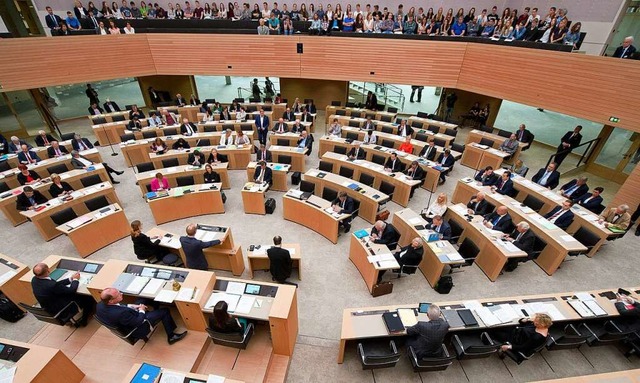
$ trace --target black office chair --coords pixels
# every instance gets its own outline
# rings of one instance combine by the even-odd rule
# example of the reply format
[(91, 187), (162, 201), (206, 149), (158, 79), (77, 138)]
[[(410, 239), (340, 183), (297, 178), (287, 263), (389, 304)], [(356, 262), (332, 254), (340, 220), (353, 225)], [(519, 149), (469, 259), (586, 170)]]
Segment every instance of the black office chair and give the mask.
[(102, 117), (93, 117), (92, 120), (92, 122), (94, 125), (103, 124), (107, 123), (106, 118)]
[(382, 340), (376, 341), (359, 342), (357, 346), (357, 353), (361, 362), (363, 370), (367, 370), (385, 368), (394, 367), (399, 360), (401, 355), (398, 351), (393, 340)]
[(542, 208), (544, 206), (544, 202), (532, 195), (527, 195), (523, 201), (522, 203), (526, 206), (537, 212), (539, 212)]
[(347, 153), (347, 148), (342, 146), (334, 146), (333, 152), (338, 153), (336, 154), (341, 154), (346, 155)]
[(470, 266), (475, 260), (480, 250), (472, 240), (466, 237), (459, 246), (458, 253), (464, 258), (466, 266)]
[(146, 163), (141, 163), (136, 165), (137, 172), (140, 173), (155, 170), (155, 167), (153, 163), (151, 162), (144, 162)]
[(365, 116), (364, 117), (368, 119), (369, 119), (369, 118), (373, 120), (374, 118), (375, 120), (375, 114), (373, 113), (365, 113)]
[(0, 182), (0, 193), (3, 193), (8, 191), (11, 190), (7, 184), (6, 182)]
[(102, 182), (100, 175), (96, 174), (95, 174), (88, 176), (81, 179), (81, 183), (85, 188), (94, 185), (98, 184)]
[(589, 253), (598, 242), (599, 242), (600, 238), (592, 232), (584, 227), (580, 227), (577, 232), (573, 234), (573, 238), (579, 242), (587, 248), (586, 250), (582, 251), (576, 251), (567, 253), (570, 256), (576, 256)]
[(342, 109), (338, 109), (335, 111), (335, 115), (342, 116), (346, 116), (346, 110)]
[(360, 201), (356, 199), (354, 199), (354, 209), (352, 213), (351, 212), (351, 217), (354, 218), (358, 217), (360, 206)]
[(253, 124), (249, 124), (251, 123), (247, 124), (241, 124), (240, 127), (243, 132), (253, 132), (254, 128), (253, 129)]
[(374, 181), (375, 180), (374, 176), (364, 173), (361, 173), (358, 181), (361, 183), (370, 187), (373, 187)]
[(389, 196), (389, 199), (392, 199), (392, 196), (395, 190), (395, 185), (392, 184), (385, 181), (381, 181), (379, 189), (379, 191)]
[(427, 118), (429, 117), (429, 113), (418, 111), (416, 115), (417, 117), (422, 118)]
[(32, 306), (21, 302), (20, 301), (19, 306), (33, 315), (38, 320), (48, 323), (61, 326), (71, 325), (76, 326), (82, 317), (83, 311), (75, 301), (71, 301), (63, 308), (55, 314), (50, 314), (37, 304)]
[(319, 169), (320, 171), (332, 173), (333, 171), (333, 163), (331, 162), (320, 160), (319, 165)]
[(336, 199), (338, 195), (337, 191), (327, 187), (326, 186), (323, 190), (322, 194), (322, 198), (326, 200), (331, 202), (335, 200)]
[(410, 126), (413, 128), (418, 129), (422, 129), (423, 127), (423, 123), (421, 121), (413, 120), (412, 119)]
[(442, 147), (442, 148), (446, 147), (446, 140), (439, 138), (435, 137), (433, 138), (435, 146)]
[(134, 134), (132, 133), (127, 133), (129, 134), (124, 134), (120, 135), (121, 142), (127, 142), (136, 139)]
[(396, 113), (398, 112), (398, 108), (388, 106), (387, 109), (388, 112), (391, 113)]
[(494, 342), (487, 332), (483, 332), (479, 334), (476, 332), (454, 334), (451, 339), (451, 343), (457, 356), (457, 360), (470, 359), (476, 359), (489, 357), (497, 352), (500, 348), (502, 344)]
[(192, 176), (182, 176), (176, 178), (177, 186), (181, 187), (184, 186), (189, 186), (194, 185), (194, 177)]
[[(71, 133), (64, 133), (60, 135), (60, 137), (61, 141), (65, 141), (74, 139), (75, 133), (75, 132)], [(116, 117), (115, 115), (114, 118)]]
[(623, 341), (630, 337), (634, 332), (633, 330), (629, 330), (612, 320), (607, 320), (605, 321), (592, 321), (580, 324), (579, 328), (579, 332), (587, 337), (586, 343), (591, 347), (607, 345)]
[(0, 162), (0, 172), (3, 172), (11, 169), (11, 165), (5, 160)]
[(341, 104), (341, 102), (339, 101), (331, 101), (331, 106), (340, 106)]
[(157, 130), (147, 130), (142, 132), (142, 137), (145, 139), (155, 138), (158, 137)]
[(166, 168), (179, 166), (179, 160), (176, 158), (170, 158), (168, 159), (164, 159), (161, 161), (162, 163), (163, 168)]
[(443, 357), (431, 357), (418, 359), (416, 355), (415, 351), (412, 346), (409, 346), (408, 354), (407, 354), (410, 360), (413, 367), (413, 371), (418, 373), (422, 372), (441, 371), (446, 370), (454, 361), (455, 357), (450, 355), (448, 351), (444, 345), (442, 345), (442, 349)]
[(51, 218), (54, 223), (58, 226), (62, 225), (78, 217), (74, 210), (70, 207), (69, 207), (62, 210), (51, 215)]
[(533, 250), (529, 258), (532, 260), (534, 260), (538, 258), (542, 251), (546, 248), (547, 244), (546, 242), (536, 235), (534, 233), (534, 241)]
[(548, 338), (546, 345), (546, 349), (550, 351), (556, 350), (577, 349), (587, 342), (588, 336), (580, 333), (580, 332), (573, 324), (569, 324), (562, 327), (555, 325), (550, 328)]
[(246, 327), (242, 333), (223, 333), (215, 331), (209, 328), (206, 328), (206, 332), (214, 344), (216, 344), (243, 350), (246, 349), (249, 342), (254, 332), (254, 323), (249, 323)]
[(477, 128), (478, 129), (484, 132), (489, 133), (493, 133), (493, 127), (491, 127), (486, 125), (482, 125)]
[[(163, 128), (164, 136), (171, 136), (179, 134), (177, 128), (165, 128), (164, 130)], [(215, 127), (214, 130), (215, 132)], [(206, 132), (206, 129), (205, 130)]]
[(360, 122), (355, 120), (349, 120), (348, 126), (351, 127), (356, 127), (356, 128), (360, 127)]
[(354, 132), (347, 132), (346, 135), (346, 139), (353, 140), (358, 140), (358, 134)]
[(216, 132), (217, 130), (217, 125), (204, 125), (204, 132), (208, 132), (206, 133), (212, 132)]
[(464, 228), (455, 220), (451, 219), (447, 221), (450, 226), (451, 230), (451, 237), (448, 241), (452, 244), (456, 244), (461, 236), (464, 230)]
[(152, 192), (151, 186), (150, 184), (146, 184), (145, 187), (147, 191), (148, 192)]
[[(96, 315), (94, 315), (95, 320), (101, 325), (105, 327), (110, 330), (110, 332), (131, 345), (135, 345), (138, 340), (142, 340), (146, 343), (155, 330), (157, 326), (153, 326), (147, 319), (144, 319), (142, 323), (127, 333), (120, 331), (118, 327), (110, 325), (103, 321)], [(145, 337), (141, 338), (136, 338), (132, 335), (142, 328), (148, 328), (149, 331)]]
[(418, 133), (415, 135), (415, 139), (424, 142), (428, 142), (430, 136), (424, 133)]
[(595, 208), (594, 208), (593, 212), (597, 214), (601, 214), (606, 208), (606, 206), (601, 203)]
[(372, 157), (372, 162), (380, 165), (384, 165), (386, 161), (386, 158), (382, 155), (373, 154)]
[(387, 122), (392, 122), (393, 119), (392, 116), (385, 115), (381, 115), (380, 117), (380, 121)]
[(499, 128), (497, 134), (502, 137), (506, 138), (510, 138), (512, 132), (500, 129)]
[(284, 155), (280, 154), (279, 156), (278, 154), (278, 163), (283, 164), (289, 164), (289, 166), (292, 162), (292, 157), (289, 155)]
[(393, 134), (394, 133), (394, 129), (392, 127), (386, 126), (381, 126), (381, 132), (389, 134)]
[(204, 139), (199, 139), (197, 143), (197, 146), (211, 146), (211, 142), (210, 139), (206, 138), (202, 138)]
[(486, 138), (482, 137), (479, 143), (481, 145), (485, 145), (491, 148), (494, 144), (495, 142), (493, 140)]
[(451, 143), (450, 149), (453, 151), (461, 153), (463, 153), (465, 149), (465, 144)]
[(68, 171), (67, 165), (63, 163), (62, 163), (47, 167), (47, 172), (50, 174), (55, 174), (53, 173), (61, 174)]
[(341, 166), (339, 171), (339, 175), (340, 175), (347, 178), (353, 178), (354, 173), (354, 169), (343, 166)]
[(112, 116), (112, 121), (115, 122), (121, 122), (126, 120), (124, 115), (121, 115), (120, 114)]
[(394, 147), (394, 141), (385, 139), (383, 139), (381, 145), (384, 147), (393, 149)]
[(451, 136), (456, 137), (458, 132), (458, 130), (453, 128), (446, 128), (445, 130), (445, 134)]
[(436, 134), (440, 132), (440, 127), (438, 126), (432, 125), (428, 125), (427, 130), (432, 132), (432, 133)]
[(531, 146), (534, 140), (535, 136), (536, 135), (532, 134), (531, 133), (530, 140), (522, 149), (522, 151), (528, 150)]
[(508, 350), (503, 353), (519, 365), (526, 360), (528, 360), (532, 358), (535, 354), (543, 350), (546, 344), (546, 340), (545, 342), (532, 351), (530, 354), (526, 354), (520, 351), (515, 352), (511, 350)]
[(96, 211), (110, 205), (110, 204), (106, 197), (104, 196), (99, 196), (86, 201), (85, 200), (85, 205), (89, 211)]
[(301, 180), (299, 190), (303, 192), (308, 192), (314, 194), (315, 194), (315, 184), (312, 182)]
[(492, 212), (496, 209), (495, 205), (487, 201), (487, 211)]
[(289, 146), (289, 143), (290, 141), (286, 139), (277, 139), (276, 141), (278, 146)]

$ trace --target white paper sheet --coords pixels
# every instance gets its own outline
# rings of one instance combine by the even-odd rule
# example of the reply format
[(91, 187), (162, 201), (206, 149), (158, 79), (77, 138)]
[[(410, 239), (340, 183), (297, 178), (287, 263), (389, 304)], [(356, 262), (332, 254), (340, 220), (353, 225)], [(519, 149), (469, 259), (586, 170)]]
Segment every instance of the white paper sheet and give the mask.
[(197, 298), (197, 291), (195, 295), (195, 297), (194, 294), (194, 289), (192, 288), (188, 288), (182, 287), (179, 291), (175, 299), (177, 300), (184, 301), (191, 301), (193, 296), (194, 296), (194, 298), (193, 299)]
[(421, 217), (416, 217), (409, 219), (408, 222), (413, 225), (417, 225), (423, 223), (423, 221)]
[(595, 300), (595, 299), (590, 293), (584, 292), (577, 292), (579, 293), (575, 293), (576, 298), (584, 302), (584, 301)]
[(599, 316), (603, 315), (607, 315), (607, 312), (594, 300), (589, 300), (587, 301), (583, 301), (583, 302), (595, 315)]
[(160, 288), (164, 285), (166, 281), (165, 280), (152, 278), (141, 291), (141, 295), (150, 295), (155, 296)]
[(186, 378), (186, 375), (178, 372), (170, 371), (163, 371), (160, 379), (159, 383), (183, 383), (185, 378)]
[(1, 284), (10, 279), (17, 274), (15, 270), (9, 270), (0, 276), (0, 284)]
[(126, 292), (132, 294), (139, 294), (150, 280), (148, 277), (136, 276), (131, 282), (124, 290)]
[(474, 310), (478, 315), (484, 324), (488, 326), (494, 326), (499, 324), (502, 323), (488, 308), (484, 307), (481, 307)]
[(243, 295), (239, 300), (237, 306), (235, 310), (236, 313), (244, 314), (248, 314), (251, 310), (253, 306), (255, 301), (255, 297), (247, 295)]
[(240, 282), (234, 282), (230, 281), (227, 286), (226, 293), (230, 294), (243, 295), (246, 287), (246, 283)]
[(207, 379), (207, 382), (205, 383), (224, 383), (225, 381), (225, 377), (224, 377), (217, 375), (210, 374)]
[(173, 303), (174, 299), (177, 297), (178, 293), (177, 291), (169, 290), (160, 290), (159, 292), (154, 299), (154, 301), (156, 301), (166, 303)]

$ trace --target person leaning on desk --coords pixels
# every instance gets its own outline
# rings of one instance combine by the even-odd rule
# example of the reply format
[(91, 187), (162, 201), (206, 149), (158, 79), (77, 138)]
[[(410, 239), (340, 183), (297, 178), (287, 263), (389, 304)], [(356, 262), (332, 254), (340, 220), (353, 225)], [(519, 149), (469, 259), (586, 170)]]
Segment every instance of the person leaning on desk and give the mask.
[(66, 195), (70, 194), (75, 190), (67, 182), (61, 181), (61, 177), (58, 174), (54, 173), (50, 176), (52, 183), (49, 189), (49, 191), (52, 197), (55, 198), (61, 195)]
[(198, 227), (194, 224), (189, 224), (186, 229), (187, 236), (181, 236), (180, 240), (186, 259), (186, 266), (189, 268), (201, 270), (208, 270), (208, 263), (203, 253), (203, 249), (221, 244), (221, 240), (204, 241), (198, 240), (195, 236)]
[(44, 196), (37, 190), (35, 190), (30, 186), (25, 186), (23, 189), (23, 193), (19, 194), (16, 200), (16, 209), (19, 211), (23, 211), (34, 210), (38, 205), (46, 203), (49, 200)]
[(197, 149), (193, 151), (193, 152), (189, 154), (188, 158), (187, 163), (192, 166), (197, 167), (201, 166), (206, 163), (204, 154), (203, 154), (198, 150)]
[(17, 168), (21, 171), (17, 176), (17, 181), (22, 185), (28, 185), (40, 181), (40, 176), (34, 171), (28, 169), (26, 165), (20, 163)]
[(370, 236), (374, 243), (387, 245), (392, 244), (397, 241), (397, 234), (392, 224), (380, 220), (375, 223), (370, 232)]
[[(355, 204), (353, 198), (349, 197), (345, 191), (340, 191), (336, 199), (332, 203), (332, 207), (333, 211), (339, 214), (352, 214), (355, 209)], [(340, 221), (339, 225), (344, 227), (345, 233), (349, 232), (351, 227), (351, 221), (352, 217), (350, 216)]]
[(508, 210), (506, 206), (499, 206), (495, 212), (485, 215), (483, 223), (487, 228), (505, 233), (512, 228), (512, 217), (508, 214)]
[(261, 161), (257, 164), (259, 165), (256, 169), (254, 173), (254, 182), (261, 184), (266, 183), (272, 186), (272, 169), (268, 167), (265, 161)]
[(224, 163), (228, 162), (228, 157), (218, 152), (216, 148), (212, 148), (209, 155), (207, 159), (207, 163), (211, 164), (212, 163)]
[(499, 175), (495, 174), (492, 166), (487, 166), (483, 171), (478, 173), (475, 178), (475, 181), (479, 182), (483, 186), (492, 186), (496, 184), (499, 179)]
[(490, 213), (490, 207), (489, 203), (485, 199), (485, 195), (483, 192), (479, 192), (474, 196), (472, 197), (470, 201), (467, 205), (467, 211), (469, 215), (480, 215), (484, 216)]

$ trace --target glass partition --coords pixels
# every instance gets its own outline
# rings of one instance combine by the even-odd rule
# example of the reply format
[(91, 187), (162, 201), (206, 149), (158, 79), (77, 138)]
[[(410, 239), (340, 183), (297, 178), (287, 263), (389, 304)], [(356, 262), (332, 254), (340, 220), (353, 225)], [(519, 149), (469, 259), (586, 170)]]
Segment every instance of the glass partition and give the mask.
[[(232, 102), (235, 98), (244, 98), (247, 103), (252, 96), (252, 84), (255, 77), (218, 76), (199, 76), (194, 76), (198, 91), (198, 95), (201, 100), (210, 99), (214, 99), (219, 102), (228, 103)], [(258, 77), (258, 85), (262, 93), (263, 98), (267, 96), (266, 81), (266, 77)], [(268, 77), (273, 84), (273, 99), (280, 90), (280, 80), (276, 77)]]

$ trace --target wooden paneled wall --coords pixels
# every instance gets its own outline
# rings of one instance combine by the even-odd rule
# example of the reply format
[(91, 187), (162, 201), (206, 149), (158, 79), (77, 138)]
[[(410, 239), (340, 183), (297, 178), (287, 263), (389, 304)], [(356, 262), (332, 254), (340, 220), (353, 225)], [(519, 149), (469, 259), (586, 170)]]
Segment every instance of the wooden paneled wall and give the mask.
[[(349, 38), (302, 36), (271, 36), (208, 34), (141, 34), (136, 35), (6, 39), (0, 41), (0, 84), (5, 91), (114, 78), (153, 75), (221, 75), (324, 79), (348, 81), (371, 81), (449, 87), (492, 96), (564, 113), (604, 124), (613, 116), (620, 118), (619, 127), (640, 132), (640, 64), (636, 61), (473, 43), (372, 38)], [(299, 41), (304, 47), (304, 54), (296, 53), (296, 45)]]

